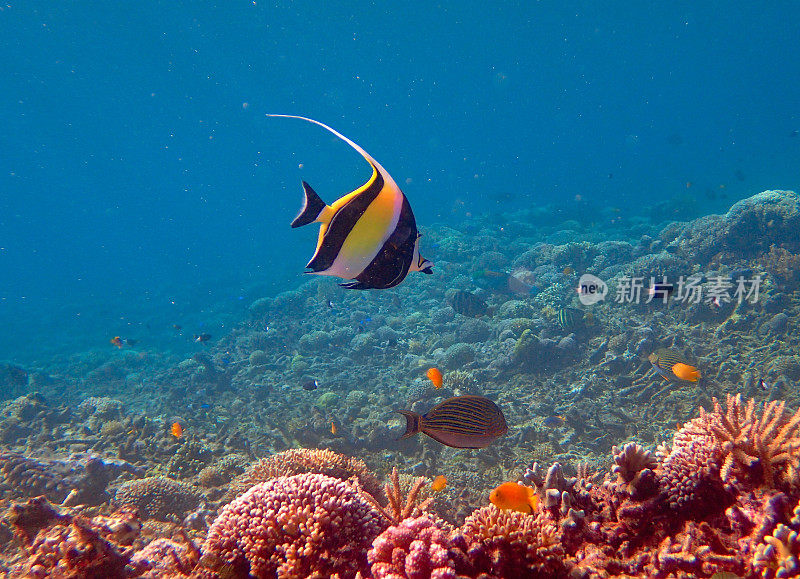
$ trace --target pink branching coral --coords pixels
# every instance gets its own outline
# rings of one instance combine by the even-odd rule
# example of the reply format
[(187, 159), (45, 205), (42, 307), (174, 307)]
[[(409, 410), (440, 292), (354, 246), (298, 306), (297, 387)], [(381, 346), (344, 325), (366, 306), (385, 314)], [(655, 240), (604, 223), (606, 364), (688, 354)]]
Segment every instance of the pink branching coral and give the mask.
[(664, 445), (659, 446), (657, 454), (661, 461), (659, 470), (660, 486), (670, 507), (678, 510), (707, 502), (728, 501), (719, 476), (719, 471), (722, 460), (722, 450), (713, 429), (721, 424), (721, 418), (718, 413), (708, 413), (700, 407), (700, 416), (688, 422), (674, 434), (671, 448)]
[(754, 566), (765, 579), (777, 578), (796, 577), (800, 574), (800, 539), (798, 532), (783, 524), (779, 524), (771, 535), (764, 537), (764, 543), (757, 548), (754, 557)]
[(427, 516), (402, 520), (397, 526), (391, 526), (375, 539), (372, 549), (368, 552), (368, 560), (371, 565), (371, 572), (374, 579), (456, 579), (455, 563), (448, 549), (449, 543), (448, 530), (440, 523), (435, 522)]
[(372, 542), (386, 526), (381, 514), (350, 485), (338, 479), (318, 474), (302, 474), (288, 477), (278, 477), (257, 485), (224, 507), (212, 525), (202, 549), (201, 566), (224, 572), (226, 577), (330, 577), (338, 573), (342, 578), (353, 577), (358, 571), (366, 575), (368, 568), (366, 554)]
[(739, 490), (761, 487), (767, 488), (800, 486), (800, 473), (797, 468), (800, 457), (800, 409), (792, 415), (786, 411), (784, 402), (768, 401), (759, 417), (754, 399), (742, 404), (740, 395), (733, 396), (728, 395), (725, 411), (715, 398), (714, 409), (710, 413), (701, 408), (699, 417), (686, 423), (674, 436), (671, 450), (660, 446), (658, 455), (662, 458), (660, 483), (672, 508), (681, 508), (691, 504), (712, 504), (719, 501), (730, 502), (731, 496)]

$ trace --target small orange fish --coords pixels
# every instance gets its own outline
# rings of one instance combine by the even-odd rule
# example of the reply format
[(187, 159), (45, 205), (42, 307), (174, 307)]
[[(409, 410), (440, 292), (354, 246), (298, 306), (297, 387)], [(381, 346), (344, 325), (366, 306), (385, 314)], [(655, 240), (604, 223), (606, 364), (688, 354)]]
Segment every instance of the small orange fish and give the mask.
[(123, 347), (123, 342), (120, 336), (114, 336), (110, 341), (110, 343), (120, 349)]
[(672, 373), (682, 380), (693, 382), (697, 382), (701, 377), (700, 371), (696, 367), (682, 363), (677, 363), (672, 366)]
[(443, 376), (440, 370), (434, 367), (428, 369), (426, 373), (427, 378), (429, 378), (436, 389), (440, 389), (443, 384)]
[(539, 498), (534, 492), (533, 488), (514, 482), (507, 482), (500, 485), (491, 492), (489, 498), (491, 503), (501, 510), (513, 510), (527, 514), (531, 514), (538, 508)]
[(431, 485), (431, 491), (438, 492), (442, 490), (446, 487), (447, 480), (445, 476), (439, 474), (433, 481)]
[(570, 266), (566, 266), (563, 270), (562, 273), (567, 276), (570, 276), (574, 274), (575, 273), (574, 269)]
[(330, 430), (332, 435), (336, 435), (338, 431), (338, 430), (335, 423), (332, 420), (331, 423), (331, 428)]
[(177, 438), (181, 438), (183, 433), (183, 428), (180, 423), (176, 421), (172, 425), (170, 430), (171, 434)]

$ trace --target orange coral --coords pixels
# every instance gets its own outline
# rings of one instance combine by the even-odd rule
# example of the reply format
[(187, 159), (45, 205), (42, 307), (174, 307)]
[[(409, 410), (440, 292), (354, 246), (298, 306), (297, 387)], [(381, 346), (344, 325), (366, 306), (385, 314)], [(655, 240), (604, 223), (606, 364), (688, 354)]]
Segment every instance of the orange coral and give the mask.
[(383, 508), (371, 493), (362, 492), (362, 496), (375, 507), (393, 525), (398, 525), (404, 520), (411, 517), (420, 517), (432, 502), (432, 498), (426, 498), (418, 503), (418, 498), (426, 480), (422, 476), (414, 480), (404, 501), (402, 495), (402, 491), (397, 469), (393, 468), (391, 479), (392, 485), (386, 484), (385, 491), (389, 504), (389, 508)]

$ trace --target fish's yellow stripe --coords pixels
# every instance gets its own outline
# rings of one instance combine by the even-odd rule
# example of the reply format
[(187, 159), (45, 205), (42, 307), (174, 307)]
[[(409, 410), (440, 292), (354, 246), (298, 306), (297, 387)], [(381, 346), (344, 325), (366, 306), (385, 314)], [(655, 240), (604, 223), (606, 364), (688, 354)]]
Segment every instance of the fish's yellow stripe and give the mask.
[(394, 230), (399, 219), (403, 198), (402, 192), (387, 183), (351, 230), (333, 264), (325, 273), (338, 276), (347, 279), (353, 279), (361, 273), (377, 255), (384, 243)]
[(370, 162), (373, 172), (369, 180), (362, 186), (347, 194), (338, 199), (327, 208), (323, 212), (318, 220), (321, 224), (314, 256), (312, 258), (317, 254), (322, 243), (332, 217), (343, 207), (350, 201), (370, 187), (377, 177), (378, 173), (378, 169)]

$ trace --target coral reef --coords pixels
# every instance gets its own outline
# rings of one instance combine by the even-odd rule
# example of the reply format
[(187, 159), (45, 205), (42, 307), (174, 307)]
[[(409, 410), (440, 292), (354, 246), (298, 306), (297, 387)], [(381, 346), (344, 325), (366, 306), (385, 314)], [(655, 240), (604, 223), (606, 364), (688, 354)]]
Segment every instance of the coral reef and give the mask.
[(89, 518), (59, 512), (43, 498), (38, 498), (21, 505), (12, 505), (5, 519), (24, 546), (25, 557), (9, 571), (11, 576), (36, 578), (53, 577), (96, 577), (119, 578), (131, 576), (126, 568), (130, 562), (133, 549), (129, 547), (139, 533), (140, 525), (134, 514), (123, 512), (114, 517), (101, 517)]
[(137, 508), (142, 519), (154, 518), (165, 521), (169, 516), (182, 518), (191, 510), (197, 507), (201, 497), (201, 492), (192, 485), (165, 477), (150, 477), (126, 482), (117, 489), (114, 501), (117, 506)]
[(380, 485), (376, 476), (368, 468), (362, 460), (324, 449), (290, 449), (262, 459), (249, 467), (246, 471), (231, 482), (224, 499), (231, 500), (256, 484), (278, 477), (306, 473), (316, 473), (344, 480), (355, 476), (364, 490), (378, 499), (382, 496)]
[(531, 515), (509, 511), (501, 511), (492, 506), (481, 508), (468, 517), (454, 540), (456, 545), (463, 544), (462, 551), (467, 554), (467, 574), (472, 577), (496, 578), (517, 577), (521, 579), (565, 576), (568, 568), (565, 558), (566, 553), (560, 541), (561, 529), (543, 512)]
[(368, 554), (371, 576), (375, 579), (402, 579), (408, 577), (416, 579), (455, 579), (455, 562), (450, 550), (449, 530), (427, 516), (415, 518), (407, 518), (387, 529), (375, 539)]
[(331, 577), (338, 573), (341, 577), (353, 577), (357, 571), (366, 574), (368, 570), (366, 554), (372, 542), (386, 526), (382, 516), (349, 485), (339, 479), (319, 474), (302, 474), (276, 478), (258, 484), (223, 508), (211, 527), (204, 545), (201, 565), (212, 570), (226, 569), (226, 577), (290, 577)]

